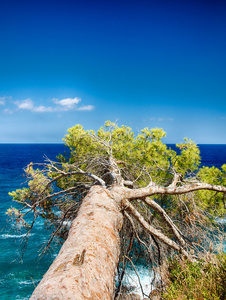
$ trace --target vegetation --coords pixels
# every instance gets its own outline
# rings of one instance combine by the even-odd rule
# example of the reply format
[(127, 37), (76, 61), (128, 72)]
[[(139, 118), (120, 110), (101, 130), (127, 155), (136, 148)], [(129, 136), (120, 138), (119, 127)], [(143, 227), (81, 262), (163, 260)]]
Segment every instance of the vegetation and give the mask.
[(226, 299), (226, 253), (221, 253), (217, 255), (213, 255), (209, 254), (203, 259), (199, 261), (193, 263), (186, 260), (179, 260), (174, 259), (169, 262), (168, 271), (168, 286), (167, 291), (163, 293), (162, 298), (166, 300), (193, 300), (191, 299), (204, 300), (208, 299), (215, 300), (222, 300)]
[[(177, 145), (177, 151), (173, 150), (162, 142), (166, 132), (158, 128), (153, 129), (145, 128), (136, 136), (128, 126), (120, 126), (109, 121), (96, 132), (84, 129), (80, 124), (69, 129), (64, 139), (65, 145), (69, 148), (70, 156), (60, 154), (55, 162), (47, 159), (45, 163), (39, 164), (29, 164), (25, 171), (28, 181), (28, 186), (10, 193), (14, 200), (22, 205), (20, 210), (12, 208), (7, 213), (16, 219), (17, 224), (29, 227), (28, 236), (37, 217), (43, 217), (52, 228), (53, 232), (45, 249), (49, 247), (51, 242), (58, 237), (66, 241), (68, 234), (68, 224), (73, 224), (69, 237), (56, 261), (54, 262), (55, 270), (60, 271), (59, 282), (53, 281), (56, 286), (70, 273), (69, 262), (78, 261), (72, 258), (65, 260), (62, 255), (70, 246), (67, 241), (75, 238), (74, 251), (80, 251), (77, 257), (79, 262), (72, 265), (77, 267), (78, 272), (87, 272), (86, 266), (91, 269), (90, 260), (94, 271), (97, 266), (94, 258), (99, 255), (90, 253), (94, 239), (99, 240), (104, 234), (104, 223), (107, 219), (111, 223), (112, 233), (116, 240), (111, 249), (106, 249), (108, 234), (102, 244), (98, 246), (103, 253), (107, 252), (116, 253), (119, 235), (121, 242), (120, 269), (118, 268), (119, 285), (115, 295), (116, 299), (120, 295), (126, 264), (135, 262), (139, 255), (146, 259), (146, 263), (160, 275), (163, 267), (170, 257), (174, 258), (176, 251), (190, 262), (186, 265), (189, 271), (191, 266), (198, 268), (199, 264), (195, 265), (189, 263), (194, 263), (204, 256), (209, 247), (210, 241), (218, 238), (216, 231), (218, 227), (215, 221), (215, 216), (224, 216), (226, 209), (225, 205), (226, 183), (226, 164), (221, 169), (204, 167), (199, 170), (200, 160), (200, 154), (198, 146), (192, 141), (188, 139)], [(96, 237), (92, 230), (85, 227), (91, 243), (87, 244), (87, 239), (82, 241), (80, 246), (76, 245), (78, 230), (73, 231), (78, 224), (78, 219), (80, 223), (89, 224), (94, 223), (93, 228), (103, 222), (101, 230), (96, 232)], [(116, 254), (110, 277), (111, 284), (106, 283), (111, 298), (114, 292), (113, 285), (116, 267), (120, 256)], [(57, 276), (49, 271), (45, 278), (57, 280)], [(33, 219), (29, 226), (26, 218), (31, 212)], [(45, 283), (38, 291), (44, 293)], [(98, 299), (97, 292), (93, 290), (94, 299)], [(88, 205), (92, 205), (92, 210), (86, 212)], [(161, 287), (165, 284), (161, 280)], [(101, 199), (105, 199), (105, 205)], [(67, 296), (63, 294), (62, 299)]]

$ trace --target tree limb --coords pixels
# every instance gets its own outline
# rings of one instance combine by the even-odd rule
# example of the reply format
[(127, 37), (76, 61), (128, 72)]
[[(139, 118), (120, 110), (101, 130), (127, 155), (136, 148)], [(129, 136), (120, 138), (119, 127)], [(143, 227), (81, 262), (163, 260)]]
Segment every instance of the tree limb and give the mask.
[(183, 175), (179, 173), (175, 173), (174, 176), (172, 183), (168, 186), (171, 187), (175, 187), (176, 186), (178, 182), (182, 181), (183, 177)]
[(133, 206), (127, 199), (123, 200), (124, 209), (132, 214), (137, 221), (143, 226), (145, 230), (156, 237), (171, 248), (182, 254), (187, 258), (190, 260), (191, 260), (189, 253), (180, 246), (163, 234), (163, 233), (156, 229), (147, 222), (144, 218)]
[(173, 195), (184, 194), (190, 192), (201, 190), (212, 190), (214, 191), (226, 193), (226, 187), (217, 185), (214, 185), (206, 183), (191, 183), (193, 184), (189, 184), (178, 187), (174, 187), (170, 186), (166, 187), (162, 187), (154, 184), (148, 186), (144, 188), (136, 189), (130, 190), (132, 189), (127, 189), (126, 196), (128, 200), (136, 199), (159, 194), (169, 195)]
[(182, 235), (179, 230), (168, 215), (163, 208), (159, 205), (153, 200), (147, 197), (146, 197), (142, 199), (148, 206), (152, 208), (162, 216), (162, 217), (169, 226), (173, 232), (175, 236), (182, 246), (186, 247), (186, 244), (183, 238), (182, 239)]

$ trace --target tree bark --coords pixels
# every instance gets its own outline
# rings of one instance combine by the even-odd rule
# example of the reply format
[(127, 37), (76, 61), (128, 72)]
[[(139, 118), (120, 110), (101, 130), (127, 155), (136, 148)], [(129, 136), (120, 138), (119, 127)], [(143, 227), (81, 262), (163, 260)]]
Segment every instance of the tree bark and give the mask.
[(213, 191), (226, 193), (226, 187), (224, 186), (214, 185), (206, 183), (202, 183), (198, 182), (197, 183), (193, 183), (184, 185), (178, 187), (172, 186), (164, 187), (153, 184), (154, 185), (148, 185), (147, 187), (135, 189), (127, 189), (127, 191), (125, 191), (126, 199), (131, 200), (159, 194), (162, 195), (178, 195), (200, 190), (213, 190)]
[(115, 287), (115, 277), (120, 251), (120, 246), (119, 231), (122, 225), (123, 218), (120, 209), (119, 203), (117, 203), (117, 197), (101, 186), (93, 186), (90, 191), (83, 201), (76, 219), (74, 220), (67, 239), (61, 249), (57, 257), (31, 296), (31, 300), (48, 300), (52, 299), (59, 300), (74, 299), (79, 300), (87, 299), (98, 300), (96, 299), (104, 300), (113, 299)]

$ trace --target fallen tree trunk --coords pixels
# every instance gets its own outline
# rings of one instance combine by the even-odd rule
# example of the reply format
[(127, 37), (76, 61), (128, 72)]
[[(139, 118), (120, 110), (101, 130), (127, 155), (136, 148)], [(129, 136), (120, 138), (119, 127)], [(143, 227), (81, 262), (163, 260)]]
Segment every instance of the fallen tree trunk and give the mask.
[(90, 191), (83, 201), (76, 219), (74, 220), (67, 239), (61, 249), (57, 257), (31, 296), (31, 300), (52, 299), (59, 300), (74, 299), (78, 300), (89, 299), (96, 299), (104, 300), (113, 299), (115, 288), (115, 277), (120, 251), (120, 246), (119, 231), (122, 225), (123, 218), (115, 197), (111, 196), (111, 192), (100, 186), (93, 186)]

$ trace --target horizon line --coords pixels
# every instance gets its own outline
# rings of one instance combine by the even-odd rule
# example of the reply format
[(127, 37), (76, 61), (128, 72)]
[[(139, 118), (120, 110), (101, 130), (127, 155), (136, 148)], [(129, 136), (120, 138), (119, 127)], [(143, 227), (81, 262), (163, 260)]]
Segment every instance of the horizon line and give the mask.
[[(32, 144), (36, 145), (38, 144), (49, 145), (54, 144), (65, 145), (66, 147), (65, 143), (61, 142), (0, 142), (0, 145), (7, 145), (11, 144), (14, 145), (19, 144), (17, 145), (22, 144)], [(195, 143), (198, 145), (226, 145), (226, 143)], [(174, 145), (179, 144), (178, 142), (174, 143), (172, 142), (168, 142), (170, 143), (164, 143), (167, 145)]]

